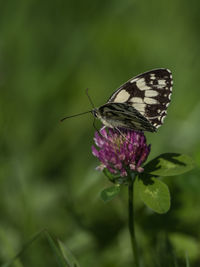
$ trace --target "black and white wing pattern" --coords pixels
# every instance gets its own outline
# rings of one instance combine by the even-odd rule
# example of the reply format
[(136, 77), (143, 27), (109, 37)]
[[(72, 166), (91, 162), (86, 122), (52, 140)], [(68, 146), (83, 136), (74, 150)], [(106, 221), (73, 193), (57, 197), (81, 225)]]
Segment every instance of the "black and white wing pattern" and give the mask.
[(124, 84), (112, 94), (107, 103), (99, 108), (100, 113), (102, 117), (101, 121), (103, 118), (111, 123), (113, 127), (116, 127), (119, 120), (125, 126), (117, 125), (120, 127), (129, 128), (139, 130), (156, 131), (156, 129), (162, 125), (167, 113), (167, 107), (169, 106), (171, 98), (173, 81), (171, 71), (167, 69), (162, 68), (160, 69), (155, 69), (139, 75), (131, 79)]
[(133, 107), (130, 105), (125, 104), (127, 103), (118, 103), (112, 102), (104, 105), (99, 108), (98, 109), (96, 115), (102, 122), (104, 125), (110, 128), (123, 128), (132, 130), (145, 131), (155, 132), (156, 130), (155, 126), (154, 126), (138, 111)]
[[(171, 72), (168, 69), (160, 68), (143, 73), (131, 79), (118, 88), (111, 96), (108, 100), (106, 104), (92, 110), (71, 116), (66, 117), (61, 120), (62, 121), (66, 119), (91, 112), (96, 117), (101, 120), (104, 125), (108, 127), (117, 129), (122, 128), (133, 130), (154, 132), (162, 125), (167, 113), (167, 107), (169, 106), (171, 98), (173, 81)], [(91, 103), (92, 103), (90, 97), (88, 96)]]

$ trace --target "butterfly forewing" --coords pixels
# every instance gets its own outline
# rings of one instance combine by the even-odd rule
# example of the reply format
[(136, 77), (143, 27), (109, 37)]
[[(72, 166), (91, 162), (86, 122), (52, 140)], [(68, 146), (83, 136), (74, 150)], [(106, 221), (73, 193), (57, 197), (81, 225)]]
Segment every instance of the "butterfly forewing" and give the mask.
[[(155, 128), (155, 129), (161, 126), (165, 117), (167, 113), (166, 111), (171, 99), (172, 87), (173, 82), (171, 72), (167, 69), (156, 69), (139, 75), (131, 79), (114, 92), (114, 94), (109, 98), (108, 103), (122, 103), (126, 104), (124, 107), (124, 114), (129, 106), (130, 106), (137, 110), (143, 118), (143, 122), (147, 120), (152, 127), (151, 129)], [(136, 120), (137, 114), (132, 117), (133, 122)]]

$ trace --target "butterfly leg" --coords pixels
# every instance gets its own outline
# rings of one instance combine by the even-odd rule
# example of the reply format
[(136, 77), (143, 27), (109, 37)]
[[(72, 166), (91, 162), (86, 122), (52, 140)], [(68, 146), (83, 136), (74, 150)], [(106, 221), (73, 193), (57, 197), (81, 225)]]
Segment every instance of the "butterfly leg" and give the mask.
[[(97, 128), (95, 124), (95, 117), (93, 121), (93, 126), (96, 131), (97, 131), (100, 136), (106, 139), (108, 139), (104, 136), (103, 136)], [(100, 129), (102, 130), (106, 128), (106, 126), (104, 126)]]
[(133, 144), (129, 141), (131, 140), (128, 140), (124, 134), (123, 134), (119, 128), (115, 127), (114, 129), (116, 129), (120, 134), (128, 143)]

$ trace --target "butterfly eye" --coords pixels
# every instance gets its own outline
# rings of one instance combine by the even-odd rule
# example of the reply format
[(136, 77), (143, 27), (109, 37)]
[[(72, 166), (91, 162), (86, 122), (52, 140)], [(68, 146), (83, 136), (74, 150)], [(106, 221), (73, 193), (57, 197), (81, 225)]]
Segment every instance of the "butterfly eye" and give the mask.
[(94, 117), (99, 117), (97, 115), (97, 111), (98, 110), (94, 109), (91, 111)]

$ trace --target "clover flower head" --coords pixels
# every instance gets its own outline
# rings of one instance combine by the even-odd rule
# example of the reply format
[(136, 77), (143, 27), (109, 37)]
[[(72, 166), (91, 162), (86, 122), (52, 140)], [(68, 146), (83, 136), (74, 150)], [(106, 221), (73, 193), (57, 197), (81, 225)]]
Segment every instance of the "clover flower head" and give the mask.
[(144, 136), (143, 132), (138, 132), (131, 130), (124, 129), (120, 129), (120, 131), (113, 129), (107, 127), (107, 131), (104, 126), (100, 131), (100, 134), (96, 131), (94, 139), (96, 146), (92, 145), (92, 152), (94, 156), (98, 158), (101, 163), (96, 169), (102, 170), (106, 168), (112, 173), (116, 174), (120, 174), (120, 176), (127, 176), (127, 169), (132, 170), (137, 172), (141, 172), (144, 170), (141, 166), (147, 158), (150, 152), (150, 145), (147, 145), (145, 136)]

